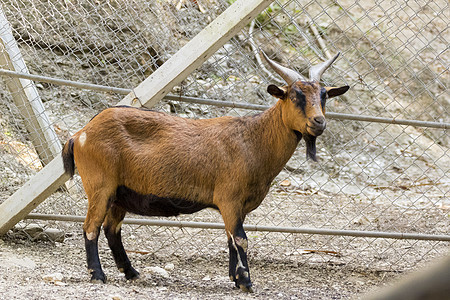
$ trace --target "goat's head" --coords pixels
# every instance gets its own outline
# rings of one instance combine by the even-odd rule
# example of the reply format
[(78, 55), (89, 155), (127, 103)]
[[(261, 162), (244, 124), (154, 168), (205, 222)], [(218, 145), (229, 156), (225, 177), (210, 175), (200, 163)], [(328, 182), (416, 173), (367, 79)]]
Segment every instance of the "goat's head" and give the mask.
[(293, 70), (280, 65), (267, 57), (265, 53), (261, 51), (265, 59), (272, 69), (276, 72), (286, 81), (287, 85), (282, 87), (271, 85), (268, 86), (267, 91), (272, 95), (282, 100), (282, 114), (283, 122), (291, 129), (301, 134), (305, 140), (307, 148), (307, 156), (316, 161), (316, 152), (315, 143), (316, 137), (322, 134), (326, 127), (325, 110), (326, 99), (344, 94), (349, 88), (349, 86), (335, 87), (322, 87), (319, 83), (321, 76), (325, 71), (337, 58), (339, 54), (327, 61), (311, 67), (309, 74), (311, 79), (306, 80), (302, 75)]

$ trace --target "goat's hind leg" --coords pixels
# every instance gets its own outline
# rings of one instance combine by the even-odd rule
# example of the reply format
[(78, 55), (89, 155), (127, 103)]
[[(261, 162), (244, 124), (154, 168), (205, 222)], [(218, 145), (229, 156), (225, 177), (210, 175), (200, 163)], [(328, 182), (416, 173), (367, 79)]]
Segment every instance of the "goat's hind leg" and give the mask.
[(116, 205), (112, 204), (107, 214), (105, 221), (103, 225), (105, 235), (108, 241), (108, 244), (111, 250), (116, 264), (120, 272), (124, 273), (127, 280), (131, 280), (139, 278), (139, 273), (133, 268), (124, 248), (122, 241), (121, 234), (121, 225), (126, 213), (124, 209)]
[(91, 193), (89, 189), (85, 189), (88, 196), (88, 210), (83, 227), (83, 234), (84, 236), (88, 270), (91, 275), (91, 282), (97, 283), (98, 282), (106, 283), (106, 276), (101, 267), (98, 250), (98, 240), (100, 232), (100, 228), (105, 218), (109, 203), (109, 195), (112, 193), (107, 193), (104, 189), (100, 189), (95, 192)]

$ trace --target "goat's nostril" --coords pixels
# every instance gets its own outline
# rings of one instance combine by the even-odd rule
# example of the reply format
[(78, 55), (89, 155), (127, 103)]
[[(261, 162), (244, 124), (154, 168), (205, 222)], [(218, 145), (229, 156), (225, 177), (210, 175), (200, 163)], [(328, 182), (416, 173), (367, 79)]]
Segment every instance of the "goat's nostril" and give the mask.
[(314, 122), (320, 125), (321, 125), (325, 122), (325, 118), (322, 116), (318, 116), (313, 118)]

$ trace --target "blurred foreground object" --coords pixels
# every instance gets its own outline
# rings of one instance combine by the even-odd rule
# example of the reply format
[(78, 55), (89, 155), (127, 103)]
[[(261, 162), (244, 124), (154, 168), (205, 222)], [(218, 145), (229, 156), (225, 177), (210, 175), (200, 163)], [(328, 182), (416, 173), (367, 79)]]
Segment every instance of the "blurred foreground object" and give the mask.
[(436, 299), (437, 300), (450, 299), (450, 255), (446, 256), (446, 257), (435, 262), (429, 267), (424, 270), (417, 271), (403, 278), (392, 286), (373, 291), (363, 298), (366, 300), (376, 300), (380, 299), (387, 300), (395, 299), (398, 300), (402, 299), (415, 300), (421, 299), (432, 300)]

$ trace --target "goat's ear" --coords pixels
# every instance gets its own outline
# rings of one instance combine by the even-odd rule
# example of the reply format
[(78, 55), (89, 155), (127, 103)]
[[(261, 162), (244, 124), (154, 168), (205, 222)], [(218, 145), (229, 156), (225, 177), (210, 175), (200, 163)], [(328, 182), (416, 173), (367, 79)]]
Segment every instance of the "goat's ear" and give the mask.
[(348, 91), (350, 87), (348, 86), (343, 86), (341, 87), (325, 87), (325, 88), (327, 92), (328, 98), (330, 98), (342, 95), (343, 94)]
[(274, 85), (269, 85), (267, 88), (268, 93), (277, 98), (281, 99), (285, 99), (286, 90), (284, 88), (280, 88)]

